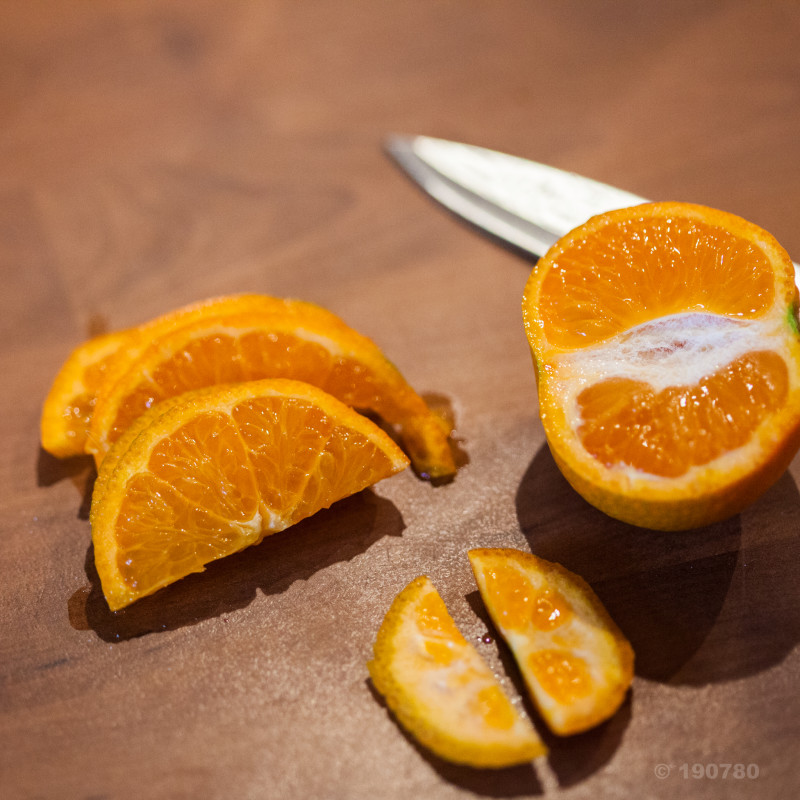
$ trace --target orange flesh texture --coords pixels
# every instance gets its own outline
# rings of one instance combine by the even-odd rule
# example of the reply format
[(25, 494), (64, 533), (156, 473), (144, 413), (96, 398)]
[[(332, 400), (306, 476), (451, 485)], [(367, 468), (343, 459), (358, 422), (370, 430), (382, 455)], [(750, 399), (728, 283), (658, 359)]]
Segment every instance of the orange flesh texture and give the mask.
[(775, 297), (773, 269), (765, 254), (746, 240), (723, 229), (695, 219), (650, 218), (630, 219), (608, 224), (588, 241), (579, 243), (558, 255), (543, 282), (539, 302), (539, 309), (549, 343), (559, 349), (581, 348), (604, 341), (619, 333), (655, 318), (688, 311), (744, 318), (758, 317), (771, 308)]
[(397, 426), (415, 464), (435, 476), (450, 474), (455, 471), (444, 423), (433, 415), (423, 400), (371, 341), (340, 324), (333, 326), (327, 316), (319, 321), (299, 314), (288, 320), (268, 313), (239, 315), (200, 322), (155, 340), (100, 402), (93, 430), (95, 442), (107, 441), (96, 449), (100, 458), (136, 417), (156, 403), (186, 391), (212, 385), (270, 378), (288, 378), (316, 385), (353, 408), (374, 412), (388, 423)]
[(466, 641), (457, 628), (439, 594), (426, 576), (420, 576), (410, 583), (395, 599), (380, 628), (374, 647), (374, 658), (368, 665), (373, 682), (399, 720), (419, 741), (442, 757), (455, 762), (485, 767), (502, 767), (525, 762), (546, 753), (546, 749), (526, 717), (517, 711), (476, 649)]
[[(448, 666), (459, 658), (464, 658), (468, 645), (449, 614), (442, 599), (434, 590), (425, 595), (417, 610), (417, 625), (421, 634), (425, 637), (425, 649), (437, 666)], [(492, 728), (507, 730), (513, 726), (515, 719), (513, 708), (509, 701), (497, 686), (486, 686), (477, 692), (470, 705), (471, 711), (483, 718), (484, 722)], [(456, 677), (457, 682), (465, 684), (478, 677), (477, 670), (468, 668)]]
[[(516, 566), (496, 564), (484, 570), (486, 590), (494, 605), (500, 612), (502, 625), (506, 630), (524, 633), (531, 627), (544, 632), (552, 632), (566, 623), (574, 613), (569, 602), (557, 589), (545, 587), (537, 591), (529, 579)], [(542, 688), (560, 703), (568, 703), (591, 692), (591, 680), (585, 661), (578, 656), (564, 649), (548, 649), (531, 653), (528, 664)]]
[(612, 378), (601, 381), (583, 390), (577, 397), (582, 419), (579, 434), (586, 450), (608, 467), (627, 464), (650, 474), (666, 477), (681, 477), (691, 466), (707, 464), (727, 452), (745, 445), (761, 422), (784, 405), (789, 393), (789, 378), (786, 362), (774, 351), (749, 352), (692, 386), (673, 386), (656, 393), (649, 384), (628, 379)]
[(552, 730), (562, 736), (586, 730), (611, 716), (623, 701), (633, 676), (633, 650), (586, 582), (558, 565), (512, 549), (479, 549), (468, 552), (482, 598), (495, 624), (510, 646), (534, 701)]
[[(766, 253), (741, 236), (699, 219), (664, 216), (635, 218), (609, 223), (586, 240), (569, 245), (555, 255), (538, 294), (540, 358), (557, 362), (558, 354), (600, 346), (634, 327), (669, 315), (690, 313), (721, 316), (748, 321), (773, 313), (777, 302), (783, 316), (795, 300), (789, 294), (782, 305), (776, 294), (775, 270)], [(784, 407), (790, 392), (790, 375), (783, 357), (772, 350), (756, 350), (744, 353), (705, 376), (697, 384), (669, 386), (660, 390), (633, 378), (608, 377), (586, 387), (576, 396), (580, 419), (577, 434), (586, 451), (606, 467), (629, 466), (659, 477), (677, 478), (747, 443), (763, 421)], [(663, 347), (682, 346), (665, 338)]]
[[(377, 375), (377, 369), (394, 372), (389, 363), (380, 363), (373, 368), (345, 354), (340, 356), (301, 331), (281, 330), (277, 323), (271, 326), (268, 320), (220, 320), (220, 327), (230, 330), (191, 337), (181, 336), (187, 343), (158, 364), (151, 375), (145, 375), (118, 410), (110, 437), (113, 442), (138, 415), (156, 402), (192, 389), (214, 385), (266, 378), (291, 378), (316, 385), (351, 406), (373, 410), (392, 421), (409, 413), (428, 413), (419, 396), (410, 395), (399, 376), (393, 374)], [(173, 350), (170, 344), (157, 342), (151, 351), (155, 354), (159, 349)], [(387, 384), (396, 392), (386, 392)]]
[(449, 615), (443, 602), (437, 593), (432, 592), (425, 596), (418, 608), (417, 624), (420, 631), (426, 637), (434, 636), (437, 638), (426, 638), (425, 643), (426, 651), (438, 665), (449, 665), (456, 657), (456, 649), (451, 645), (463, 646), (464, 642), (463, 638)]
[(102, 383), (118, 349), (126, 339), (127, 335), (125, 331), (98, 336), (85, 342), (73, 351), (58, 374), (44, 403), (42, 419), (42, 447), (60, 458), (84, 453), (89, 425), (95, 404), (97, 390)]
[(85, 371), (83, 381), (88, 389), (73, 396), (64, 410), (64, 417), (67, 437), (75, 444), (72, 449), (75, 454), (83, 452), (86, 441), (86, 435), (95, 403), (95, 396), (93, 388), (102, 380), (102, 375), (110, 359), (106, 358), (97, 363), (89, 365)]
[[(122, 490), (124, 494), (112, 529), (117, 548), (115, 568), (124, 584), (141, 597), (189, 573), (201, 571), (206, 563), (256, 543), (267, 534), (281, 530), (402, 468), (359, 430), (338, 423), (305, 397), (262, 397), (241, 400), (228, 409), (216, 409), (198, 414), (161, 438), (149, 453), (144, 469), (134, 471)], [(114, 492), (107, 476), (102, 475), (103, 499)], [(125, 455), (115, 459), (117, 473), (126, 471)], [(390, 454), (397, 448), (386, 438)], [(397, 450), (396, 458), (405, 459)]]

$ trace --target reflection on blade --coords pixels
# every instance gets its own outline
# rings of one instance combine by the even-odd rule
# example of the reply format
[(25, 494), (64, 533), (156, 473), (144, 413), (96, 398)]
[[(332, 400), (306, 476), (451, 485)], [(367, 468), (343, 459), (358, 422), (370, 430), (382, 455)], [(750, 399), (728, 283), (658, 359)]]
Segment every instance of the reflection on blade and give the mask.
[[(542, 256), (557, 239), (596, 214), (645, 202), (644, 198), (579, 175), (517, 157), (475, 146), (424, 136), (396, 136), (387, 138), (386, 148), (390, 155), (424, 190), (450, 210), (482, 229), (537, 257)], [(795, 263), (796, 281), (800, 287), (800, 265)]]
[(595, 214), (644, 202), (643, 198), (601, 183), (551, 167), (486, 149), (429, 137), (411, 137), (393, 136), (387, 142), (387, 151), (428, 193), (449, 209), (489, 232), (537, 256), (541, 256), (560, 237)]

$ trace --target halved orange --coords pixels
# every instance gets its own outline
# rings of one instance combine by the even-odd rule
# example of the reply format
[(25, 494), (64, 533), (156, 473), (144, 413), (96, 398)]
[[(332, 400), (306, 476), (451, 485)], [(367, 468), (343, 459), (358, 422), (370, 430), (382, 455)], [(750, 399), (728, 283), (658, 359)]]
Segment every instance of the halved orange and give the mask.
[(315, 384), (354, 408), (374, 413), (395, 428), (418, 473), (435, 478), (449, 477), (456, 471), (448, 438), (450, 431), (440, 417), (436, 416), (375, 344), (328, 311), (310, 303), (264, 298), (264, 306), (229, 310), (216, 305), (178, 324), (150, 325), (139, 338), (143, 344), (121, 350), (109, 371), (109, 379), (100, 387), (89, 431), (87, 448), (100, 464), (110, 446), (139, 414), (156, 403), (186, 391), (211, 385), (269, 378), (288, 378)]
[(638, 526), (670, 530), (696, 527), (732, 516), (753, 501), (782, 474), (800, 445), (800, 337), (798, 333), (798, 298), (792, 262), (774, 238), (757, 226), (728, 213), (685, 203), (654, 203), (613, 211), (593, 218), (558, 241), (532, 271), (523, 296), (523, 318), (537, 373), (540, 414), (553, 458), (572, 486), (592, 504), (614, 517)]
[(397, 595), (383, 621), (374, 644), (374, 658), (367, 664), (372, 681), (401, 725), (425, 747), (447, 760), (476, 767), (504, 767), (529, 761), (547, 752), (526, 715), (513, 704), (475, 648), (462, 636), (430, 579), (424, 575), (415, 579)]
[(406, 467), (409, 461), (388, 435), (369, 420), (316, 387), (296, 381), (266, 380), (193, 390), (145, 412), (130, 435), (122, 436), (100, 468), (90, 514), (96, 566), (109, 607), (115, 611), (193, 572), (202, 571), (207, 563), (241, 550)]
[(552, 731), (560, 735), (576, 734), (593, 727), (612, 716), (623, 702), (633, 677), (633, 650), (596, 595), (584, 580), (559, 565), (516, 549), (471, 549), (469, 557), (482, 598), (496, 627), (510, 647), (535, 704)]

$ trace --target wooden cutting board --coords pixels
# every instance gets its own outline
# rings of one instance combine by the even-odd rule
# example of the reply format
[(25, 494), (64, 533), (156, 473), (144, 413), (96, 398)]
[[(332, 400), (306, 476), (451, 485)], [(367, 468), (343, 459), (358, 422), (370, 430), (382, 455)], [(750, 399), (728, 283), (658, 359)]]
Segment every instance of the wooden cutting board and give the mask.
[[(685, 534), (652, 533), (616, 523), (581, 501), (559, 475), (544, 442), (519, 306), (530, 265), (459, 223), (416, 190), (382, 154), (382, 139), (389, 132), (420, 133), (468, 141), (570, 169), (656, 199), (685, 199), (725, 208), (765, 226), (799, 258), (800, 9), (792, 3), (485, 2), (277, 2), (144, 0), (133, 3), (6, 2), (0, 41), (0, 207), (2, 460), (0, 466), (0, 795), (4, 798), (426, 798), (567, 796), (571, 798), (790, 798), (798, 793), (800, 640), (800, 461), (755, 505), (729, 522)], [(464, 464), (453, 484), (435, 488), (406, 472), (114, 616), (105, 607), (93, 566), (88, 518), (92, 471), (86, 461), (58, 462), (38, 449), (38, 420), (42, 400), (63, 358), (90, 333), (129, 326), (196, 299), (241, 291), (300, 297), (326, 306), (378, 342), (418, 389), (454, 412)], [(629, 700), (607, 725), (567, 741), (547, 736), (551, 756), (528, 767), (489, 773), (447, 765), (419, 748), (401, 732), (368, 682), (365, 666), (377, 628), (394, 595), (417, 574), (430, 574), (463, 630), (518, 696), (520, 685), (504, 648), (478, 639), (490, 632), (464, 554), (473, 546), (514, 546), (559, 561), (588, 579), (636, 648), (638, 671)]]

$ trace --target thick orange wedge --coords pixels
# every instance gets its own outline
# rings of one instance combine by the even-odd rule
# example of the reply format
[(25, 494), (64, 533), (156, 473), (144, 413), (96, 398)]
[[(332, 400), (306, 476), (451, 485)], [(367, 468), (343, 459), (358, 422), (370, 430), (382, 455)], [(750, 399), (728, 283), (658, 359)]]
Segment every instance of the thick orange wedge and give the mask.
[(194, 390), (144, 412), (130, 432), (118, 440), (100, 468), (90, 514), (96, 566), (109, 607), (115, 611), (193, 572), (201, 572), (208, 563), (260, 542), (265, 536), (283, 530), (331, 504), (405, 468), (409, 461), (389, 436), (369, 420), (316, 387), (296, 381), (266, 380)]
[(314, 384), (355, 408), (375, 414), (396, 431), (418, 473), (437, 479), (451, 476), (456, 470), (448, 439), (449, 430), (442, 419), (436, 416), (374, 343), (351, 328), (333, 314), (311, 303), (264, 298), (264, 306), (229, 310), (211, 305), (203, 316), (196, 315), (178, 325), (151, 325), (140, 339), (144, 345), (120, 351), (109, 371), (109, 378), (99, 390), (89, 430), (87, 447), (101, 463), (109, 448), (139, 414), (160, 401), (187, 391), (217, 384), (272, 378), (289, 378)]

